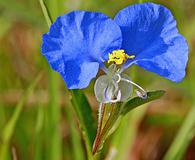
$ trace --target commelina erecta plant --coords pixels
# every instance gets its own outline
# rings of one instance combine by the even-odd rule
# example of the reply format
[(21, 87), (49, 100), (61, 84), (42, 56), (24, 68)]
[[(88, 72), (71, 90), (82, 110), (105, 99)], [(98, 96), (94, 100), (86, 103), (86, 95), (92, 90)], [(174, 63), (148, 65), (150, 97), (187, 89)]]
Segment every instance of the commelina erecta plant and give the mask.
[[(123, 71), (132, 65), (136, 65), (148, 71), (153, 72), (161, 76), (174, 82), (179, 82), (185, 77), (185, 70), (188, 58), (188, 45), (185, 38), (178, 32), (176, 21), (170, 10), (165, 7), (164, 6), (152, 3), (142, 3), (129, 6), (119, 11), (113, 19), (102, 13), (97, 12), (79, 11), (73, 11), (58, 17), (54, 23), (50, 27), (49, 32), (43, 35), (42, 53), (46, 58), (52, 69), (58, 72), (64, 80), (68, 89), (79, 89), (86, 88), (92, 79), (96, 77), (97, 74), (100, 68), (105, 72), (105, 75), (99, 77), (96, 81), (94, 88), (96, 97), (100, 104), (105, 103), (114, 103), (127, 100), (131, 96), (132, 86), (138, 87), (137, 95), (144, 99), (147, 98), (147, 94), (145, 90), (129, 78)], [(107, 68), (105, 64), (111, 64)]]

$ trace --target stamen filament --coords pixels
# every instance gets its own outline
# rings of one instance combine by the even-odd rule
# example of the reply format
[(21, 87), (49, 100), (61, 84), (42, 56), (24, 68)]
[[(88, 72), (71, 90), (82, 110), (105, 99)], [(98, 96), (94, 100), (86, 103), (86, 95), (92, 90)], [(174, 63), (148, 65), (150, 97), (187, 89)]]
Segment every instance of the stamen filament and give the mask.
[[(119, 75), (118, 73), (114, 75), (113, 78), (112, 82), (114, 86), (113, 96), (111, 95), (112, 96), (108, 95), (111, 93), (108, 93), (109, 85), (109, 83), (107, 86), (104, 91), (104, 96), (105, 100), (111, 103), (116, 103), (120, 101), (122, 96), (121, 90), (119, 90), (119, 88), (118, 84), (120, 81), (124, 81), (133, 85), (137, 87), (140, 90), (136, 90), (136, 92), (137, 96), (143, 99), (146, 99), (147, 97), (147, 92), (140, 86), (134, 82), (128, 79), (124, 78), (122, 78), (120, 74)], [(117, 95), (115, 98), (114, 95), (115, 95), (117, 94)], [(115, 76), (117, 77), (114, 77)]]
[(130, 83), (140, 89), (143, 93), (139, 92), (141, 91), (136, 91), (137, 94), (140, 98), (145, 99), (147, 98), (147, 93), (142, 87), (135, 83), (127, 79), (123, 78), (121, 78), (121, 81), (124, 81)]

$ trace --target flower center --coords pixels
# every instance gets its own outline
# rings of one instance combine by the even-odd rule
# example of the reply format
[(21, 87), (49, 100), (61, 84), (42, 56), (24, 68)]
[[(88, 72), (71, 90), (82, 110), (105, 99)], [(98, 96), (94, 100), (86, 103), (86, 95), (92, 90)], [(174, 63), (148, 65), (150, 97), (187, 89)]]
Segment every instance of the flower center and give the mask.
[(115, 64), (119, 65), (124, 63), (124, 61), (125, 63), (127, 59), (132, 59), (136, 56), (134, 55), (132, 55), (130, 56), (123, 51), (125, 50), (115, 50), (111, 53), (109, 53), (109, 58), (108, 63), (114, 62)]
[(119, 71), (116, 64), (111, 64), (108, 69), (108, 72), (104, 75), (100, 76), (96, 81), (94, 87), (95, 96), (100, 103), (110, 103), (125, 102), (132, 96), (132, 92), (133, 86), (137, 88), (135, 91), (136, 91), (137, 96), (143, 99), (146, 99), (147, 97), (147, 91), (145, 90), (140, 86), (131, 80), (131, 78), (127, 75), (123, 73), (119, 73)]

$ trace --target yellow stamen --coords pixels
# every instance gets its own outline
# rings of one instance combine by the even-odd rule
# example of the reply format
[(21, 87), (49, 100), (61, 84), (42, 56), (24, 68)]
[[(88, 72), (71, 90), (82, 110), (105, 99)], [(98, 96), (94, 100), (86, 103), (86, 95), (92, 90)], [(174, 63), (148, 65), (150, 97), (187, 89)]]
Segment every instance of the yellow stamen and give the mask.
[(109, 53), (109, 58), (108, 63), (114, 62), (115, 64), (119, 65), (124, 63), (124, 61), (125, 63), (127, 59), (132, 59), (136, 56), (134, 55), (132, 55), (130, 56), (123, 51), (125, 50), (115, 50), (111, 53)]

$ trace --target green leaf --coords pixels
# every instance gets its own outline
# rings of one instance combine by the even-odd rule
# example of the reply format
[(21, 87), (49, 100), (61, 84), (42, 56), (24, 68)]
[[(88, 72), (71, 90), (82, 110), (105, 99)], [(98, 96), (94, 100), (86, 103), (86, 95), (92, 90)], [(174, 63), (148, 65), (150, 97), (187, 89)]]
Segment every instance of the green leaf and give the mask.
[[(122, 119), (119, 127), (114, 134), (114, 135), (111, 140), (111, 144), (109, 148), (109, 154), (107, 155), (107, 159), (118, 160), (123, 160), (128, 159), (129, 151), (131, 151), (134, 142), (138, 131), (139, 126), (138, 124), (140, 123), (144, 116), (147, 109), (146, 107), (138, 107), (132, 111), (127, 115), (122, 117)], [(115, 155), (111, 154), (113, 150), (114, 152), (115, 150)], [(130, 126), (132, 127), (129, 127)], [(121, 138), (122, 137), (124, 138)]]
[(84, 138), (87, 151), (88, 157), (89, 159), (92, 158), (92, 152), (91, 154), (92, 148), (92, 146), (96, 131), (95, 129), (95, 125), (92, 113), (92, 110), (90, 106), (86, 97), (81, 90), (71, 90), (72, 96), (72, 100), (71, 98), (72, 103), (77, 115), (79, 120), (80, 126), (81, 129), (83, 134), (83, 138)]
[[(120, 121), (120, 109), (121, 103), (115, 103), (109, 104), (111, 103), (105, 103), (107, 104), (103, 104), (103, 110), (104, 110), (101, 117), (100, 118), (100, 123), (98, 123), (98, 132), (97, 132), (95, 140), (93, 146), (93, 153), (94, 155), (99, 152), (102, 148), (105, 141), (109, 136), (110, 135), (113, 133), (117, 126), (117, 121)], [(100, 113), (99, 115), (101, 115)]]
[(156, 91), (148, 92), (147, 93), (147, 99), (143, 99), (139, 97), (134, 97), (136, 98), (131, 99), (125, 103), (122, 107), (121, 115), (125, 115), (126, 114), (133, 109), (139, 106), (154, 100), (158, 99), (165, 94), (165, 91), (161, 90)]
[[(113, 110), (111, 111), (110, 111), (108, 120), (106, 120), (105, 124), (99, 134), (96, 135), (96, 138), (94, 143), (93, 152), (95, 154), (101, 149), (105, 141), (109, 136), (110, 134), (114, 132), (118, 125), (120, 121), (122, 116), (123, 116), (133, 109), (139, 106), (151, 101), (160, 98), (163, 94), (164, 96), (165, 91), (160, 90), (160, 91), (147, 92), (147, 99), (143, 99), (139, 97), (136, 97), (131, 99), (127, 102), (123, 104), (121, 103), (116, 103), (112, 105), (111, 104), (111, 109), (107, 108), (109, 104), (104, 104), (106, 105), (105, 108), (110, 110)], [(102, 117), (104, 117), (103, 115)]]

